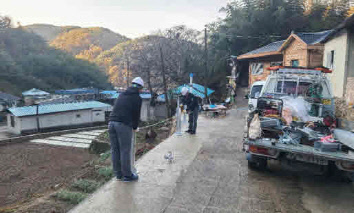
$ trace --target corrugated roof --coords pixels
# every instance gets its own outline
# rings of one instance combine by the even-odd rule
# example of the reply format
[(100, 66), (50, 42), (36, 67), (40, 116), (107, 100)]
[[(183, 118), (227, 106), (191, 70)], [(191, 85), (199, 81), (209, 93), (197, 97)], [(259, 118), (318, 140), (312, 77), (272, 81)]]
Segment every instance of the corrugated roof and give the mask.
[(32, 89), (24, 92), (23, 91), (22, 95), (27, 96), (35, 96), (46, 95), (50, 95), (49, 93), (35, 88)]
[(67, 95), (84, 94), (96, 94), (98, 91), (98, 89), (92, 88), (89, 89), (85, 88), (75, 88), (77, 89), (63, 90), (56, 90), (55, 93), (58, 94)]
[(303, 40), (306, 44), (313, 45), (321, 42), (327, 38), (333, 30), (326, 30), (328, 31), (316, 32), (297, 32), (293, 33), (295, 34)]
[(20, 98), (10, 94), (0, 92), (0, 99), (2, 100), (9, 101), (13, 101), (20, 100)]
[(286, 40), (281, 40), (283, 41), (277, 41), (269, 44), (265, 46), (263, 46), (257, 49), (251, 51), (244, 54), (242, 55), (250, 55), (263, 53), (270, 52), (278, 51), (278, 50), (284, 42)]
[[(87, 102), (78, 102), (70, 103), (54, 104), (38, 105), (38, 113), (39, 115), (46, 114), (62, 112), (68, 111), (81, 110), (95, 108), (97, 108), (112, 107), (108, 104), (103, 103), (96, 101), (89, 101)], [(25, 107), (13, 107), (8, 109), (13, 115), (19, 117), (36, 115), (37, 106), (27, 106)]]

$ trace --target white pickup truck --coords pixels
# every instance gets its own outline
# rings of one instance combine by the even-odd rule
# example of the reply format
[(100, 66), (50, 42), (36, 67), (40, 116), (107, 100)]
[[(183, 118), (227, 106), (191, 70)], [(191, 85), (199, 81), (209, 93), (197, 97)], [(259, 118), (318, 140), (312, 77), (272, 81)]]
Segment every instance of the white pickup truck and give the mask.
[[(263, 87), (258, 100), (257, 106), (248, 116), (246, 136), (244, 140), (244, 149), (250, 168), (265, 168), (269, 159), (278, 160), (290, 165), (298, 167), (317, 167), (321, 172), (329, 174), (340, 173), (345, 180), (353, 181), (354, 177), (354, 133), (334, 128), (336, 124), (334, 117), (334, 99), (331, 90), (331, 86), (326, 74), (323, 70), (292, 68), (278, 68), (268, 77)], [(259, 131), (258, 136), (254, 138), (250, 137), (250, 131)]]

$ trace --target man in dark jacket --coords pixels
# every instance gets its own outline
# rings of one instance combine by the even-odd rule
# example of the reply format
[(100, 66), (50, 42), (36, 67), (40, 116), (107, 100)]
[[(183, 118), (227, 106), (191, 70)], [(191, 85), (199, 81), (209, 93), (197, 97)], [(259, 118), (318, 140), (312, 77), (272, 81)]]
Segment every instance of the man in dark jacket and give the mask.
[(189, 115), (189, 127), (187, 131), (185, 131), (191, 134), (196, 134), (197, 122), (199, 110), (199, 106), (198, 97), (197, 97), (188, 91), (190, 90), (186, 87), (183, 87), (181, 91), (182, 95), (184, 96), (182, 100), (183, 105), (185, 105), (187, 106), (186, 110)]
[(111, 146), (112, 155), (113, 169), (117, 179), (127, 182), (138, 180), (138, 175), (133, 173), (132, 169), (134, 162), (132, 162), (133, 156), (133, 146), (132, 137), (133, 131), (137, 131), (138, 125), (140, 119), (140, 115), (142, 100), (139, 94), (143, 88), (144, 82), (139, 76), (132, 81), (132, 86), (127, 89), (124, 93), (120, 94), (114, 105), (113, 110), (110, 115), (109, 120), (109, 134)]

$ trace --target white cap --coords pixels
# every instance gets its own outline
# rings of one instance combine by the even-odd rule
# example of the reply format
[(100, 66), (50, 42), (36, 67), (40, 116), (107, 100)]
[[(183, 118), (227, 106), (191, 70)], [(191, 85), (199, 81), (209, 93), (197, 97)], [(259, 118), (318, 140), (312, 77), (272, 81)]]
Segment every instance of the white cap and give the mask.
[(144, 82), (142, 78), (141, 77), (137, 77), (133, 79), (132, 83), (134, 83), (140, 85), (140, 86), (144, 87)]
[(187, 87), (183, 87), (181, 90), (181, 94), (184, 96), (188, 93), (189, 89)]

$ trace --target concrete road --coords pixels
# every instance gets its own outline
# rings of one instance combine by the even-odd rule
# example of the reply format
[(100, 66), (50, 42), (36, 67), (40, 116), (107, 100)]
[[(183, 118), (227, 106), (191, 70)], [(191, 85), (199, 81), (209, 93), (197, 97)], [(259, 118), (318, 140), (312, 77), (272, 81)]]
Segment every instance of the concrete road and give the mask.
[[(245, 108), (238, 110), (232, 110), (226, 118), (213, 119), (201, 118), (199, 124), (197, 136), (182, 135), (184, 136), (170, 138), (139, 160), (137, 167), (139, 171), (140, 179), (137, 183), (125, 183), (113, 180), (108, 183), (92, 196), (74, 209), (70, 213), (89, 212), (158, 212), (171, 213), (184, 212), (223, 213), (230, 212), (255, 213), (282, 212), (291, 213), (295, 212), (316, 213), (324, 212), (329, 213), (354, 213), (354, 188), (352, 184), (336, 182), (321, 176), (316, 176), (308, 172), (294, 171), (284, 168), (275, 162), (271, 162), (268, 171), (257, 171), (249, 170), (242, 149), (242, 136), (244, 124), (244, 117), (247, 112)], [(175, 155), (175, 162), (169, 165), (163, 158), (163, 154), (172, 151)]]

